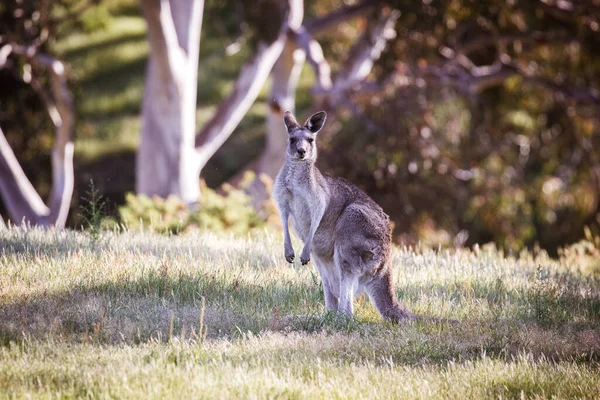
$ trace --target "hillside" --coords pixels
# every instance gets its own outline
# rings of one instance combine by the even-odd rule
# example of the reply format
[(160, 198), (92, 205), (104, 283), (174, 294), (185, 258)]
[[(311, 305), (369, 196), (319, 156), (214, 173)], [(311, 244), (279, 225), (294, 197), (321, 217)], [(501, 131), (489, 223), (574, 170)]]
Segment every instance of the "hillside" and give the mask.
[(505, 256), (492, 248), (448, 251), (396, 248), (393, 257), (397, 292), (401, 300), (414, 312), (424, 315), (459, 320), (458, 324), (424, 322), (394, 325), (382, 321), (364, 295), (356, 301), (356, 321), (325, 313), (319, 279), (312, 267), (289, 266), (283, 259), (281, 237), (267, 232), (246, 238), (202, 233), (173, 237), (104, 232), (97, 238), (81, 232), (12, 229), (0, 233), (0, 398), (24, 397), (63, 398), (183, 398), (248, 397), (309, 398), (481, 398), (486, 397), (595, 398), (600, 388), (600, 285), (597, 279), (582, 276), (578, 259), (556, 261), (543, 254), (522, 253), (519, 259)]

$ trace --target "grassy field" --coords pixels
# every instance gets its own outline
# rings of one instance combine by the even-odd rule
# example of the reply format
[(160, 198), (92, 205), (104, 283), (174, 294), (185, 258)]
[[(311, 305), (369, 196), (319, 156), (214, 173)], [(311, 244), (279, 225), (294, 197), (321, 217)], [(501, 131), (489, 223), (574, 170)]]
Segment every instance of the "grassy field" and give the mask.
[(325, 313), (319, 281), (312, 267), (289, 266), (284, 262), (279, 234), (265, 233), (246, 238), (200, 234), (176, 237), (104, 233), (97, 237), (84, 233), (13, 229), (0, 233), (0, 398), (185, 398), (480, 398), (484, 397), (597, 398), (600, 392), (600, 282), (573, 272), (577, 267), (540, 255), (509, 258), (490, 248), (467, 251), (395, 250), (393, 259), (398, 296), (411, 310), (424, 315), (455, 319), (459, 324), (423, 322), (395, 325), (382, 321), (364, 295), (356, 300), (356, 320)]

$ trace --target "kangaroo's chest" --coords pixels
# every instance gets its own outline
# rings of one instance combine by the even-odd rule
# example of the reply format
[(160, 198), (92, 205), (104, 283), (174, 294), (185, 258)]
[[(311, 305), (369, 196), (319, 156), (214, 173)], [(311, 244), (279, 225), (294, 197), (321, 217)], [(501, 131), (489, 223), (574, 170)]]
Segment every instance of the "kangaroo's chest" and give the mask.
[(311, 207), (311, 199), (304, 195), (294, 195), (293, 192), (290, 201), (290, 211), (292, 222), (292, 226), (300, 238), (305, 242), (310, 232), (311, 222), (313, 219), (312, 211), (315, 207)]
[(302, 241), (306, 243), (309, 237), (312, 223), (317, 223), (317, 228), (311, 242), (312, 248), (312, 253), (318, 255), (322, 258), (332, 258), (335, 238), (334, 231), (334, 224), (328, 223), (327, 209), (320, 219), (315, 213), (319, 208), (318, 203), (323, 201), (313, 194), (314, 197), (298, 196), (293, 198), (290, 204), (292, 227)]

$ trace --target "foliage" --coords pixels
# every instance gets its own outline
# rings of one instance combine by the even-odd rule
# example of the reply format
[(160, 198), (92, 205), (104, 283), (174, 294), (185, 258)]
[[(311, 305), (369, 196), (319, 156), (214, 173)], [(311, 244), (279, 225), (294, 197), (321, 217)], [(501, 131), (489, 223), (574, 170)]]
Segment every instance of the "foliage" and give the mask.
[(105, 4), (100, 4), (97, 6), (85, 11), (79, 18), (83, 31), (87, 32), (91, 32), (107, 28), (110, 22), (111, 18), (110, 12)]
[(246, 234), (256, 229), (266, 227), (266, 221), (257, 213), (252, 204), (251, 197), (241, 189), (237, 189), (225, 184), (222, 195), (202, 184), (202, 195), (197, 204), (190, 207), (175, 196), (171, 195), (165, 199), (155, 196), (151, 198), (143, 194), (137, 195), (130, 193), (126, 195), (126, 203), (118, 209), (122, 223), (134, 230), (150, 230), (156, 232), (168, 234), (175, 234), (192, 230), (220, 232), (226, 231), (238, 234)]
[[(380, 202), (396, 223), (396, 234), (410, 244), (436, 236), (442, 245), (469, 245), (494, 241), (506, 249), (532, 248), (536, 243), (555, 254), (558, 247), (580, 240), (587, 225), (594, 232), (600, 232), (600, 124), (599, 103), (600, 60), (597, 55), (599, 22), (586, 7), (595, 10), (593, 2), (574, 5), (570, 12), (542, 2), (514, 1), (476, 2), (458, 0), (447, 2), (393, 2), (403, 12), (396, 26), (396, 37), (375, 68), (375, 78), (383, 89), (370, 96), (355, 95), (354, 106), (345, 118), (344, 128), (335, 137), (328, 139), (322, 160), (329, 171), (359, 183)], [(481, 85), (483, 75), (496, 70), (502, 71)], [(461, 240), (452, 240), (460, 234)]]
[(534, 254), (524, 251), (518, 259), (505, 257), (492, 246), (468, 250), (440, 251), (393, 248), (392, 261), (398, 297), (412, 310), (423, 315), (457, 320), (461, 323), (423, 321), (399, 325), (384, 323), (364, 295), (356, 299), (356, 321), (325, 313), (320, 284), (311, 267), (286, 267), (280, 236), (264, 232), (249, 239), (204, 232), (168, 237), (149, 234), (103, 232), (100, 244), (82, 232), (15, 229), (0, 231), (0, 388), (0, 398), (270, 398), (596, 398), (598, 391), (600, 340), (600, 288), (598, 281), (572, 270), (566, 272), (560, 262), (551, 259), (542, 251)]
[(592, 276), (600, 279), (600, 236), (593, 234), (590, 229), (586, 227), (585, 232), (585, 237), (579, 241), (573, 244), (560, 249), (558, 253), (561, 261), (566, 265), (569, 270), (573, 270), (587, 276)]

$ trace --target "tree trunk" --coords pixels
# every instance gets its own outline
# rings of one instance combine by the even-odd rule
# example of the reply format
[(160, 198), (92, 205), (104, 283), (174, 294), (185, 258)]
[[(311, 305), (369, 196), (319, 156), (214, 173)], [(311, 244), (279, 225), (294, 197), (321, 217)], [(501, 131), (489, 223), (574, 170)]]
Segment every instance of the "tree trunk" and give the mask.
[(11, 220), (17, 224), (23, 223), (48, 227), (63, 228), (67, 218), (74, 186), (73, 155), (74, 146), (72, 140), (73, 118), (73, 108), (71, 95), (67, 86), (64, 67), (62, 63), (45, 54), (29, 54), (26, 48), (15, 45), (9, 50), (29, 58), (32, 62), (43, 66), (50, 72), (52, 97), (44, 94), (43, 99), (46, 104), (49, 114), (56, 128), (56, 139), (52, 154), (52, 188), (47, 207), (26, 176), (7, 141), (0, 128), (0, 191)]
[(197, 75), (200, 29), (203, 5), (203, 1), (179, 0), (141, 0), (148, 27), (148, 34), (151, 50), (142, 109), (142, 132), (137, 161), (136, 189), (138, 193), (165, 197), (170, 194), (175, 194), (190, 204), (198, 200), (200, 193), (199, 177), (201, 170), (232, 133), (256, 99), (273, 66), (285, 47), (287, 31), (290, 26), (301, 23), (302, 0), (282, 0), (282, 21), (278, 36), (272, 42), (262, 41), (257, 44), (255, 53), (242, 69), (229, 96), (220, 103), (212, 117), (196, 136), (194, 131)]
[[(305, 59), (309, 61), (315, 72), (316, 83), (312, 93), (321, 100), (319, 107), (327, 107), (334, 109), (342, 104), (352, 86), (363, 81), (370, 72), (374, 61), (378, 59), (398, 16), (397, 11), (382, 12), (379, 18), (371, 22), (362, 37), (356, 42), (335, 81), (331, 80), (329, 65), (325, 59), (319, 43), (311, 37), (313, 33), (320, 33), (348, 19), (369, 11), (374, 3), (365, 1), (355, 6), (342, 8), (329, 15), (308, 23), (304, 26), (290, 27), (289, 38), (283, 51), (272, 72), (272, 85), (269, 110), (266, 127), (266, 141), (264, 150), (258, 160), (248, 166), (259, 176), (263, 174), (273, 179), (284, 161), (287, 137), (283, 128), (282, 119), (283, 112), (289, 110), (294, 112), (296, 91), (298, 81)], [(260, 179), (256, 179), (247, 190), (252, 197), (255, 208), (260, 209), (267, 196), (265, 183)], [(231, 181), (234, 185), (241, 181), (243, 173), (239, 173)]]
[(282, 0), (281, 5), (283, 16), (278, 36), (273, 42), (268, 43), (264, 40), (258, 43), (256, 52), (243, 68), (234, 86), (232, 93), (220, 104), (213, 117), (202, 129), (196, 139), (196, 145), (201, 159), (200, 163), (202, 168), (231, 134), (255, 100), (279, 58), (289, 42), (288, 37), (289, 30), (301, 26), (303, 15), (303, 0)]
[(198, 153), (195, 149), (195, 120), (197, 85), (197, 73), (201, 23), (204, 4), (202, 0), (141, 0), (142, 7), (148, 26), (148, 35), (151, 51), (148, 66), (142, 110), (142, 130), (137, 156), (136, 179), (136, 189), (138, 193), (165, 197), (173, 193), (188, 203), (197, 202), (199, 195), (199, 179), (200, 167)]
[(283, 112), (289, 110), (295, 113), (295, 101), (296, 89), (301, 71), (303, 67), (305, 59), (305, 52), (301, 49), (296, 48), (295, 43), (289, 40), (285, 49), (272, 72), (272, 84), (270, 100), (271, 102), (267, 118), (266, 141), (265, 152), (261, 158), (258, 172), (267, 174), (272, 177), (277, 173), (283, 162), (285, 157), (284, 151), (287, 141), (287, 136), (283, 128)]
[[(296, 89), (305, 59), (305, 52), (297, 47), (293, 40), (288, 40), (284, 49), (271, 73), (272, 78), (270, 100), (266, 124), (266, 142), (264, 150), (256, 165), (256, 176), (263, 174), (271, 178), (275, 177), (285, 159), (285, 149), (287, 141), (287, 136), (283, 128), (283, 112), (288, 110), (295, 112), (295, 101)], [(260, 179), (255, 179), (247, 190), (252, 197), (255, 208), (260, 209), (262, 204), (268, 197), (265, 183)]]

